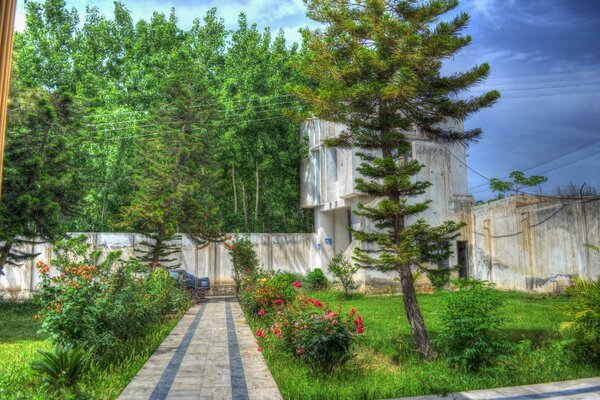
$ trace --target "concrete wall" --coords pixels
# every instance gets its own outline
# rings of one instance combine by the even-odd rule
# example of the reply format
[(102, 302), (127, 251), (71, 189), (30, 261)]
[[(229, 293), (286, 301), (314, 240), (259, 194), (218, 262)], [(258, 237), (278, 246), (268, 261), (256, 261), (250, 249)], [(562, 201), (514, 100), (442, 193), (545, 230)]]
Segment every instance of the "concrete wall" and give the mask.
[(584, 243), (600, 244), (600, 198), (576, 200), (519, 196), (513, 196), (508, 198), (473, 207), (471, 226), (472, 247), (469, 274), (474, 278), (492, 281), (501, 289), (505, 289), (551, 293), (563, 290), (570, 278), (576, 275), (590, 279), (597, 279), (600, 275), (600, 254), (584, 247)]
[[(280, 270), (306, 274), (317, 266), (321, 257), (319, 253), (326, 251), (316, 246), (317, 241), (315, 233), (293, 233), (291, 234), (253, 234), (247, 235), (253, 243), (259, 259), (265, 269), (276, 271)], [(172, 243), (182, 250), (173, 254), (176, 261), (172, 264), (179, 264), (188, 271), (197, 276), (206, 276), (210, 277), (212, 284), (232, 284), (232, 267), (228, 251), (223, 244), (212, 244), (200, 250), (187, 236), (183, 235)], [(41, 253), (36, 258), (28, 261), (19, 267), (5, 266), (5, 276), (0, 276), (0, 293), (14, 297), (29, 297), (31, 292), (35, 290), (40, 279), (34, 266), (39, 259), (49, 264), (53, 258), (52, 245), (45, 243), (26, 248), (29, 252)], [(134, 254), (134, 249), (139, 248), (145, 239), (143, 235), (131, 233), (85, 233), (90, 244), (105, 251), (120, 250), (123, 254), (122, 258), (127, 259)]]

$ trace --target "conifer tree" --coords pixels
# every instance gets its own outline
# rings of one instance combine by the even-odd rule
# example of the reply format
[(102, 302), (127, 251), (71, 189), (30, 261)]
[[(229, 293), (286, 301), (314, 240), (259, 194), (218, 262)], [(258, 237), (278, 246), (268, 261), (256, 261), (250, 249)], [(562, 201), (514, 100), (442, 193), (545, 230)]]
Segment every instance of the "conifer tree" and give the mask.
[(207, 107), (199, 108), (198, 104), (214, 104), (208, 96), (202, 76), (195, 71), (186, 52), (182, 50), (173, 58), (172, 72), (158, 88), (164, 99), (152, 110), (153, 127), (145, 133), (147, 139), (139, 148), (142, 167), (136, 175), (137, 186), (131, 204), (122, 209), (122, 225), (132, 227), (150, 239), (143, 244), (150, 250), (138, 249), (142, 254), (138, 259), (153, 266), (173, 261), (169, 256), (176, 252), (170, 243), (178, 232), (187, 234), (198, 243), (223, 240), (220, 230), (218, 211), (211, 190), (214, 179), (211, 175), (216, 132), (211, 121), (214, 111)]
[(64, 218), (75, 214), (83, 194), (81, 190), (82, 176), (81, 159), (85, 157), (77, 152), (77, 143), (80, 138), (78, 118), (78, 101), (64, 86), (52, 93), (38, 86), (22, 83), (20, 74), (15, 69), (11, 83), (10, 101), (2, 195), (0, 202), (0, 276), (6, 264), (17, 266), (27, 259), (37, 255), (24, 248), (42, 241), (53, 241), (66, 233)]
[(430, 200), (419, 202), (414, 198), (425, 193), (430, 183), (414, 180), (422, 165), (417, 161), (407, 161), (404, 156), (411, 147), (407, 134), (417, 132), (434, 141), (467, 143), (478, 138), (480, 129), (463, 132), (444, 125), (448, 120), (463, 121), (481, 108), (491, 106), (499, 97), (499, 92), (491, 91), (481, 96), (460, 99), (457, 95), (486, 78), (490, 72), (487, 64), (478, 65), (465, 72), (443, 75), (441, 69), (444, 60), (453, 57), (471, 41), (471, 37), (460, 35), (470, 17), (463, 12), (446, 22), (440, 21), (440, 17), (457, 6), (457, 0), (404, 1), (396, 0), (305, 0), (309, 17), (323, 25), (320, 29), (303, 31), (305, 58), (296, 68), (310, 81), (307, 85), (293, 87), (293, 91), (309, 104), (317, 117), (344, 124), (347, 128), (342, 134), (326, 143), (331, 146), (353, 146), (360, 149), (359, 156), (362, 160), (359, 171), (364, 178), (356, 180), (356, 190), (377, 200), (367, 205), (360, 205), (357, 213), (373, 222), (373, 229), (352, 232), (363, 245), (355, 251), (355, 260), (363, 267), (399, 273), (403, 295), (403, 302), (418, 352), (423, 359), (435, 358), (415, 293), (412, 270), (425, 263), (437, 260), (449, 254), (448, 242), (461, 225), (449, 221), (437, 227), (432, 227), (417, 216), (428, 207)]

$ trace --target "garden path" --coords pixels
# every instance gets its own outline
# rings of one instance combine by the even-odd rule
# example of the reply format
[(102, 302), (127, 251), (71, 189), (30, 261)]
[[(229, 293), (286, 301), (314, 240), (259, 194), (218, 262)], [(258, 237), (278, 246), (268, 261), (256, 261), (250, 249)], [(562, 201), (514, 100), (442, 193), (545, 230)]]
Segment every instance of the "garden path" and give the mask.
[(446, 396), (423, 396), (404, 398), (398, 400), (479, 400), (539, 400), (543, 399), (566, 400), (584, 399), (589, 400), (600, 400), (600, 377), (529, 385), (481, 390), (456, 393), (451, 393)]
[(230, 399), (239, 400), (266, 399), (281, 399), (281, 396), (262, 355), (257, 350), (252, 331), (247, 324), (237, 299), (229, 297), (211, 297), (190, 308), (178, 324), (133, 379), (118, 398), (122, 400), (157, 400), (168, 399), (179, 400)]

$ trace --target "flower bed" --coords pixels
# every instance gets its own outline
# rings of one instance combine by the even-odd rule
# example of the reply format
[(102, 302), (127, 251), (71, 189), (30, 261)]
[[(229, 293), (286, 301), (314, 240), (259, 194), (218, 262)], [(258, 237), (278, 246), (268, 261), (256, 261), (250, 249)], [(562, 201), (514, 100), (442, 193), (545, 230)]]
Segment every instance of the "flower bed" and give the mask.
[(352, 349), (357, 335), (365, 333), (362, 317), (353, 309), (348, 313), (341, 313), (341, 304), (337, 310), (332, 310), (330, 306), (315, 298), (305, 296), (301, 292), (302, 284), (289, 274), (281, 274), (267, 277), (265, 273), (247, 278), (241, 288), (240, 301), (247, 314), (257, 321), (260, 327), (255, 333), (259, 352), (265, 346), (272, 346), (292, 354), (312, 366), (325, 373), (330, 373), (350, 359), (353, 354)]

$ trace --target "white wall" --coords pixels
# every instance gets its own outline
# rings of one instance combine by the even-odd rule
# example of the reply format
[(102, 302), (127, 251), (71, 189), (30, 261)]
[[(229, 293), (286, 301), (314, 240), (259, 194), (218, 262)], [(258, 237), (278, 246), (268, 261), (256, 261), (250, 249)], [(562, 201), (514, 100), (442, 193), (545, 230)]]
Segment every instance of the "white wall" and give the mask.
[[(253, 234), (247, 235), (253, 243), (259, 259), (264, 268), (275, 271), (279, 270), (305, 274), (321, 264), (321, 253), (327, 253), (326, 249), (317, 248), (317, 235), (310, 233), (293, 233), (291, 234)], [(175, 263), (179, 264), (188, 271), (197, 276), (208, 276), (213, 284), (232, 284), (232, 267), (228, 251), (222, 243), (214, 243), (200, 250), (196, 246), (187, 236), (183, 235), (180, 239), (175, 240), (173, 244), (182, 250), (173, 254), (176, 259)], [(0, 292), (15, 297), (29, 297), (31, 291), (35, 290), (39, 278), (35, 265), (39, 259), (50, 265), (52, 258), (52, 246), (48, 243), (36, 245), (33, 250), (41, 254), (34, 259), (26, 261), (23, 266), (17, 267), (5, 266), (6, 276), (0, 277)], [(144, 239), (143, 235), (131, 233), (86, 233), (89, 243), (105, 252), (119, 249), (123, 254), (122, 258), (127, 259), (134, 254), (134, 250)]]
[(600, 198), (579, 200), (518, 196), (515, 196), (474, 207), (471, 229), (472, 245), (470, 275), (478, 279), (492, 280), (500, 289), (522, 290), (551, 293), (561, 291), (569, 282), (570, 278), (577, 275), (589, 279), (597, 279), (600, 275), (600, 254), (586, 248), (584, 243), (600, 244)]

